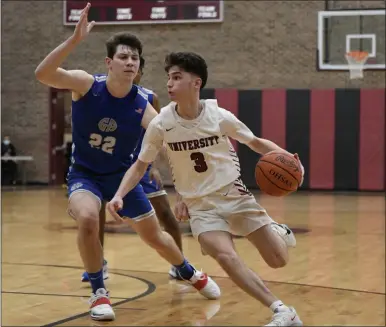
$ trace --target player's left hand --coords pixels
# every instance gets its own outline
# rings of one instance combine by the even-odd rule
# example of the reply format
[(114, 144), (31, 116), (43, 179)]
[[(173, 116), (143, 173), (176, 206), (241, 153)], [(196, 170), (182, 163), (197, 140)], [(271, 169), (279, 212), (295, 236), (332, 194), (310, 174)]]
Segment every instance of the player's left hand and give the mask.
[(123, 201), (122, 197), (118, 196), (114, 196), (112, 200), (109, 202), (108, 202), (106, 206), (109, 212), (117, 222), (123, 222), (123, 220), (122, 218), (117, 212), (123, 208)]
[(181, 201), (178, 201), (175, 206), (174, 208), (174, 212), (175, 216), (178, 221), (186, 221), (190, 219), (188, 209), (185, 203)]
[(157, 184), (159, 188), (163, 188), (163, 185), (161, 175), (158, 169), (152, 167), (149, 172), (149, 174), (150, 180), (154, 180)]
[(87, 3), (86, 7), (81, 11), (81, 14), (79, 20), (76, 25), (73, 35), (73, 39), (78, 42), (82, 41), (85, 37), (86, 38), (95, 24), (95, 21), (88, 22), (88, 15), (91, 4)]
[(295, 152), (294, 157), (298, 162), (302, 172), (302, 179), (300, 185), (299, 183), (299, 188), (303, 183), (304, 179), (304, 175), (305, 171), (303, 166), (301, 162), (297, 153), (296, 154)]

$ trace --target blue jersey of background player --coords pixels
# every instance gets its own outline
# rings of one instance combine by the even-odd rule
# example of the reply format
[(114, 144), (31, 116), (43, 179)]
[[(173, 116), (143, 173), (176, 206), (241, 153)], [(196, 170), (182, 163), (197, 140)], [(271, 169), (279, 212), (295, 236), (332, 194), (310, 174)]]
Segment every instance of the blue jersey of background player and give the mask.
[[(181, 232), (169, 203), (166, 191), (161, 186), (153, 177), (153, 171), (158, 175), (158, 171), (149, 167), (140, 182), (147, 197), (150, 201), (156, 213), (157, 218), (158, 218), (163, 226), (165, 231), (171, 235), (175, 241), (178, 247), (182, 250), (182, 239)], [(145, 60), (141, 55), (140, 60), (140, 66), (137, 75), (134, 80), (134, 82), (157, 112), (160, 112), (160, 107), (157, 94), (150, 90), (139, 85), (144, 72)], [(106, 220), (105, 202), (104, 201), (100, 214), (100, 227), (99, 236), (102, 247), (104, 246), (104, 231)], [(133, 161), (137, 160), (140, 151), (145, 129), (142, 129), (138, 135), (139, 139), (137, 146), (133, 154)], [(169, 271), (169, 275), (173, 278), (180, 279), (173, 265)], [(107, 260), (104, 260), (103, 271), (104, 279), (108, 279), (108, 273)], [(89, 282), (88, 272), (84, 272), (81, 278), (81, 282)]]
[[(92, 292), (90, 303), (90, 314), (94, 320), (114, 320), (115, 316), (103, 278), (103, 251), (98, 237), (100, 204), (102, 200), (109, 200), (115, 193), (127, 168), (131, 163), (131, 155), (139, 140), (142, 128), (146, 129), (150, 122), (157, 114), (141, 91), (133, 82), (139, 69), (142, 44), (136, 36), (128, 33), (117, 33), (106, 42), (107, 54), (105, 61), (108, 71), (107, 76), (93, 76), (82, 70), (66, 70), (59, 67), (71, 52), (89, 33), (95, 22), (88, 22), (88, 14), (91, 6), (89, 2), (81, 13), (73, 35), (49, 53), (36, 69), (35, 74), (39, 81), (49, 86), (72, 91), (73, 105), (73, 139), (74, 149), (72, 166), (68, 176), (69, 200), (69, 211), (76, 221), (78, 226), (77, 244), (84, 266), (90, 277)], [(126, 216), (132, 219), (132, 225), (142, 240), (158, 252), (163, 258), (176, 267), (180, 275), (198, 289), (204, 296), (208, 297), (208, 287), (200, 288), (196, 281), (205, 277), (213, 290), (213, 281), (195, 270), (185, 259), (172, 237), (161, 230), (153, 209), (143, 190), (139, 183), (122, 201), (119, 211), (121, 216)]]
[[(150, 172), (153, 165), (149, 165), (149, 167), (146, 173), (142, 179), (141, 183), (148, 198), (157, 197), (157, 196), (166, 195), (166, 193), (157, 182), (153, 177)], [(154, 108), (158, 112), (160, 111), (160, 107), (157, 95), (151, 90), (144, 87), (140, 85), (140, 81), (144, 73), (145, 60), (141, 55), (140, 62), (140, 67), (137, 75), (134, 82), (140, 89), (146, 95), (149, 102)], [(140, 136), (140, 140), (133, 154), (133, 161), (136, 161), (140, 152), (143, 139), (145, 133), (145, 129), (143, 129)]]

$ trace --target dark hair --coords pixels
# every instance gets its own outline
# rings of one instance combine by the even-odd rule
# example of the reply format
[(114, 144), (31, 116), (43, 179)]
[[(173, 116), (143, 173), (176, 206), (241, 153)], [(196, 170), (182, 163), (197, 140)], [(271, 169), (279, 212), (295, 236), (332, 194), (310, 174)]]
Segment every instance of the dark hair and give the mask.
[(140, 57), (140, 64), (139, 69), (142, 71), (144, 68), (145, 64), (145, 60), (141, 55)]
[(202, 80), (201, 89), (205, 87), (208, 77), (207, 65), (204, 59), (199, 55), (195, 53), (191, 52), (174, 52), (167, 55), (165, 59), (165, 70), (167, 74), (172, 66), (177, 66), (187, 72), (198, 76)]
[(125, 45), (137, 50), (140, 56), (142, 53), (142, 44), (140, 40), (134, 35), (126, 32), (121, 32), (113, 35), (109, 38), (106, 42), (107, 57), (112, 58), (113, 58), (116, 52), (118, 44), (119, 45)]

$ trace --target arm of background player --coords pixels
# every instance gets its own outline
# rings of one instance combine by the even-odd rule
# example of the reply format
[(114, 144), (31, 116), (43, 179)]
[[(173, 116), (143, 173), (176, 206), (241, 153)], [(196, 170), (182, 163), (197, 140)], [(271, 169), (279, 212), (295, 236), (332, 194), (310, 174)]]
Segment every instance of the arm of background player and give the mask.
[[(152, 175), (153, 171), (153, 169), (157, 171), (158, 171), (158, 166), (160, 165), (156, 164), (162, 159), (159, 158), (165, 159), (166, 155), (163, 147), (159, 152), (159, 154), (158, 159), (155, 160), (152, 165), (152, 169), (150, 171), (150, 176)], [(153, 108), (158, 112), (156, 113), (160, 113), (160, 109), (159, 98), (157, 94), (155, 93), (153, 93)], [(167, 160), (166, 161), (167, 163)], [(158, 173), (159, 175), (159, 172)]]
[(220, 108), (223, 114), (223, 119), (220, 123), (220, 127), (223, 132), (228, 136), (236, 140), (241, 143), (245, 144), (255, 152), (263, 155), (271, 151), (277, 150), (286, 151), (284, 150), (273, 142), (266, 139), (256, 137), (248, 127), (230, 112), (224, 109)]
[(154, 109), (158, 112), (156, 113), (160, 113), (160, 109), (159, 98), (157, 94), (155, 92), (153, 95), (153, 105)]
[(148, 126), (143, 140), (141, 151), (136, 161), (129, 169), (125, 174), (117, 191), (115, 195), (122, 198), (136, 186), (144, 175), (149, 164), (154, 161), (159, 151), (162, 146), (163, 140), (162, 130), (160, 129), (157, 121), (153, 120)]
[(35, 76), (40, 82), (49, 86), (61, 89), (68, 89), (73, 91), (82, 95), (88, 92), (94, 80), (93, 76), (81, 70), (70, 70), (68, 71), (59, 67), (73, 50), (88, 34), (96, 22), (88, 22), (87, 17), (90, 6), (88, 3), (87, 5), (83, 10), (74, 32), (72, 36), (62, 43), (49, 54), (46, 57), (38, 66), (35, 71)]
[(156, 110), (154, 108), (150, 103), (147, 103), (147, 104), (141, 123), (141, 125), (146, 131), (150, 123), (158, 114)]
[[(153, 107), (149, 104), (144, 114), (142, 125), (142, 127), (147, 128), (147, 127), (151, 121), (160, 111), (159, 103), (158, 101), (158, 97), (154, 92), (153, 97)], [(159, 160), (155, 160), (149, 172), (149, 175), (151, 179), (156, 181), (157, 185), (162, 188), (164, 186), (163, 185), (160, 173), (158, 167), (157, 162), (159, 162)], [(159, 152), (162, 153), (162, 151)]]

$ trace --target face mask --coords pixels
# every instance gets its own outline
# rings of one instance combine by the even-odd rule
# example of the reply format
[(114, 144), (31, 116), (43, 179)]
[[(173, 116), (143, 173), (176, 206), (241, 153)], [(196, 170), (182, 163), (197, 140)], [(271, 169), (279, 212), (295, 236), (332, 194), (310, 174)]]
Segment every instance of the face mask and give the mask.
[(9, 145), (10, 144), (10, 140), (5, 140), (2, 142), (6, 145)]

